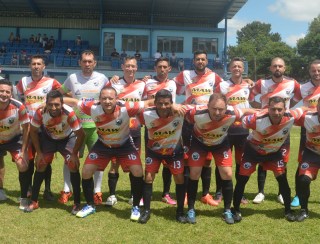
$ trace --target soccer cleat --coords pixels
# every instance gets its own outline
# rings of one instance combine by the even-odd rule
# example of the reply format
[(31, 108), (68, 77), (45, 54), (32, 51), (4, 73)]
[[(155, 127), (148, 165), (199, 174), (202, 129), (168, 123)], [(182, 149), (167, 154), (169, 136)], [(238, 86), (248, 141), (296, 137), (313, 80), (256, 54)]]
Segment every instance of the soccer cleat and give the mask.
[(277, 200), (280, 204), (284, 205), (284, 201), (282, 196), (280, 193), (277, 197)]
[(101, 205), (103, 202), (102, 197), (102, 193), (100, 192), (98, 192), (94, 194), (94, 204), (97, 205)]
[(218, 203), (220, 203), (222, 200), (222, 193), (220, 192), (216, 192), (214, 196), (214, 200)]
[(74, 215), (75, 215), (80, 211), (81, 211), (82, 208), (81, 208), (80, 204), (74, 204), (72, 208), (71, 214)]
[(72, 192), (68, 192), (62, 191), (60, 192), (60, 196), (58, 200), (61, 204), (66, 204), (71, 196), (72, 196)]
[(294, 222), (296, 219), (296, 217), (293, 210), (290, 210), (286, 212), (285, 215), (286, 220), (288, 220), (290, 222)]
[(54, 201), (54, 197), (53, 193), (49, 190), (45, 190), (43, 195), (43, 199), (47, 201)]
[(225, 211), (222, 215), (223, 220), (228, 224), (234, 224), (234, 220), (233, 215), (230, 209), (229, 209)]
[(166, 194), (166, 195), (162, 197), (162, 202), (166, 203), (170, 205), (176, 205), (176, 201), (174, 199), (173, 200), (169, 194)]
[(187, 213), (187, 219), (188, 223), (195, 224), (196, 222), (196, 214), (194, 209), (190, 209)]
[(303, 209), (301, 209), (299, 213), (296, 217), (296, 221), (301, 222), (305, 220), (305, 219), (309, 217), (308, 214), (307, 210)]
[(139, 207), (135, 206), (133, 207), (132, 207), (130, 219), (132, 221), (138, 221), (140, 217), (141, 213), (140, 215), (140, 211)]
[(241, 204), (245, 205), (249, 203), (249, 201), (244, 195), (241, 200)]
[(292, 201), (291, 204), (292, 207), (299, 207), (300, 205), (299, 197), (297, 196), (295, 196)]
[(233, 215), (234, 222), (240, 222), (242, 219), (242, 215), (240, 211), (236, 211), (236, 210), (232, 208), (231, 211)]
[(183, 212), (178, 213), (176, 214), (176, 218), (177, 222), (182, 223), (183, 224), (188, 223), (187, 217), (185, 216)]
[(39, 204), (38, 201), (32, 201), (31, 204), (28, 205), (27, 208), (24, 209), (24, 212), (29, 213), (39, 208)]
[(92, 205), (88, 205), (88, 204), (84, 206), (76, 215), (76, 217), (82, 218), (86, 217), (91, 214), (93, 214), (97, 211), (95, 209)]
[(0, 189), (0, 201), (4, 201), (7, 200), (7, 197), (5, 193), (4, 189)]
[(259, 204), (263, 202), (265, 198), (265, 195), (262, 193), (258, 193), (255, 198), (254, 198), (252, 202), (256, 204)]
[(28, 207), (30, 203), (29, 199), (27, 198), (20, 198), (20, 202), (19, 209), (23, 211), (27, 208), (28, 208)]
[(208, 193), (208, 194), (202, 197), (201, 198), (201, 202), (205, 204), (207, 204), (211, 206), (217, 206), (220, 204), (214, 200), (212, 196)]
[(106, 202), (106, 206), (112, 206), (116, 204), (117, 203), (117, 199), (115, 195), (112, 195), (108, 197)]
[(150, 210), (145, 210), (140, 216), (138, 222), (142, 224), (146, 224), (150, 218), (151, 213)]

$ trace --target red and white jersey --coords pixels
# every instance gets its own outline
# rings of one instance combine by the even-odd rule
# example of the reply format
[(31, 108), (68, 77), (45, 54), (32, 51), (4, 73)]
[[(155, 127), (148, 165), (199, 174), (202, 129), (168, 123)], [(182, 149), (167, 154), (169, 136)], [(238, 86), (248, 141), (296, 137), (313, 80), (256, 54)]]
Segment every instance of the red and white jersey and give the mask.
[(184, 117), (175, 115), (167, 118), (160, 118), (158, 115), (155, 107), (146, 109), (143, 113), (140, 114), (139, 118), (141, 123), (145, 125), (148, 131), (148, 142), (147, 147), (151, 150), (159, 154), (164, 155), (172, 155), (177, 146), (178, 145), (182, 146), (181, 142), (182, 124), (183, 126)]
[(271, 97), (278, 96), (284, 98), (286, 101), (286, 109), (290, 109), (290, 101), (292, 94), (294, 94), (293, 99), (294, 101), (299, 102), (302, 98), (300, 92), (300, 85), (297, 81), (293, 79), (288, 77), (284, 77), (282, 81), (278, 83), (276, 83), (271, 79), (273, 78), (267, 79), (261, 79), (257, 81), (254, 87), (250, 96), (250, 101), (254, 101), (254, 97), (259, 94), (261, 94), (260, 101), (261, 99), (261, 108), (267, 108), (268, 106), (269, 98)]
[(268, 110), (266, 109), (258, 113), (246, 116), (243, 118), (242, 123), (243, 127), (252, 130), (247, 139), (251, 145), (259, 154), (264, 155), (276, 152), (279, 150), (287, 138), (294, 123), (302, 116), (303, 112), (300, 108), (293, 110), (287, 110), (284, 114), (280, 124), (273, 125), (269, 117)]
[(34, 116), (35, 112), (39, 106), (41, 104), (46, 102), (46, 98), (47, 94), (48, 93), (52, 90), (60, 89), (61, 85), (57, 80), (56, 80), (52, 78), (43, 76), (40, 81), (33, 81), (31, 76), (27, 77), (23, 77), (16, 86), (18, 94), (20, 97), (24, 97), (25, 105), (28, 110), (29, 116), (32, 117)]
[(31, 125), (37, 128), (43, 127), (44, 131), (50, 137), (55, 140), (61, 140), (67, 138), (74, 131), (78, 131), (81, 127), (80, 121), (77, 117), (74, 110), (69, 106), (64, 103), (61, 111), (61, 115), (57, 117), (52, 117), (48, 111), (45, 112), (41, 109), (37, 109), (35, 114), (31, 121)]
[(215, 88), (222, 80), (222, 78), (212, 71), (208, 69), (204, 75), (199, 75), (193, 70), (185, 70), (179, 73), (174, 79), (177, 85), (177, 94), (180, 95), (185, 94), (186, 98), (185, 103), (188, 104), (192, 104), (201, 105), (208, 104), (209, 98), (215, 89)]
[(190, 111), (187, 115), (187, 119), (190, 123), (194, 124), (193, 132), (195, 137), (201, 142), (207, 146), (212, 146), (221, 144), (227, 136), (227, 132), (229, 128), (236, 120), (240, 120), (243, 114), (242, 111), (232, 107), (233, 106), (227, 106), (227, 110), (224, 117), (219, 121), (214, 121), (210, 118), (208, 109), (207, 105), (198, 105)]
[(309, 81), (301, 85), (300, 89), (301, 91), (301, 95), (303, 99), (303, 106), (305, 106), (311, 108), (316, 108), (318, 103), (318, 100), (320, 96), (320, 86), (316, 86), (311, 82), (313, 81)]
[(22, 125), (30, 122), (26, 107), (20, 102), (16, 100), (11, 98), (9, 104), (4, 110), (0, 110), (0, 144), (3, 144), (8, 142), (14, 138), (15, 137), (22, 134), (21, 124)]
[(302, 117), (296, 122), (296, 126), (297, 125), (305, 127), (306, 131), (306, 147), (315, 153), (320, 155), (320, 126), (319, 117), (317, 112), (306, 112), (308, 113), (304, 113)]
[[(122, 100), (126, 102), (137, 102), (142, 101), (143, 95), (144, 97), (145, 84), (144, 82), (139, 80), (135, 80), (134, 82), (129, 84), (122, 77), (117, 84), (115, 84), (109, 83), (109, 85), (113, 87), (117, 92), (119, 101), (120, 100)], [(132, 136), (139, 136), (140, 134), (140, 122), (136, 119), (138, 118), (132, 117), (134, 118), (130, 118), (130, 127)]]
[(81, 111), (90, 116), (93, 120), (96, 126), (99, 139), (102, 143), (108, 147), (119, 147), (125, 143), (129, 138), (130, 133), (129, 126), (129, 121), (130, 117), (136, 116), (144, 107), (144, 102), (136, 102), (138, 103), (118, 101), (114, 111), (112, 114), (106, 114), (100, 104), (93, 101), (88, 102), (80, 102), (79, 104)]
[(169, 90), (172, 95), (172, 99), (175, 104), (176, 98), (177, 86), (175, 82), (172, 80), (167, 79), (166, 81), (161, 82), (156, 79), (156, 77), (152, 78), (154, 79), (148, 79), (145, 84), (145, 89), (146, 99), (154, 99), (157, 92), (162, 89)]

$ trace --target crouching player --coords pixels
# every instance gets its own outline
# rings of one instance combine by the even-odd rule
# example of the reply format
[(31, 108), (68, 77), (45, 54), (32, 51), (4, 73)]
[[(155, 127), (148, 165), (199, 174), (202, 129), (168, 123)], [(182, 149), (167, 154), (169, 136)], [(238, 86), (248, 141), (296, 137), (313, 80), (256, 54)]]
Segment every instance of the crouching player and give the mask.
[(47, 95), (45, 108), (38, 108), (31, 122), (30, 135), (34, 146), (36, 150), (36, 158), (35, 156), (36, 170), (34, 177), (32, 191), (31, 204), (25, 210), (25, 212), (31, 212), (36, 209), (39, 208), (38, 197), (42, 182), (45, 176), (45, 171), (47, 166), (53, 162), (54, 153), (59, 152), (64, 158), (68, 165), (70, 172), (71, 183), (74, 191), (74, 204), (71, 213), (75, 215), (80, 209), (80, 183), (79, 162), (78, 153), (84, 139), (85, 134), (80, 124), (80, 122), (72, 108), (63, 103), (63, 96), (58, 90), (52, 90)]
[(20, 102), (12, 98), (12, 83), (6, 79), (2, 79), (0, 82), (0, 122), (1, 126), (0, 135), (0, 155), (4, 155), (8, 151), (11, 155), (16, 165), (19, 172), (19, 176), (20, 188), (21, 194), (20, 209), (23, 210), (28, 207), (27, 193), (30, 180), (28, 171), (28, 154), (27, 150), (29, 131), (30, 120), (26, 109), (24, 105)]
[(181, 223), (186, 223), (187, 221), (183, 211), (185, 191), (184, 182), (184, 177), (183, 173), (184, 169), (183, 156), (183, 148), (181, 138), (182, 128), (184, 117), (173, 113), (172, 109), (173, 105), (172, 95), (169, 90), (161, 89), (155, 94), (155, 107), (147, 109), (142, 113), (140, 115), (141, 124), (146, 126), (148, 134), (148, 141), (146, 147), (146, 157), (144, 193), (143, 196), (145, 209), (139, 219), (139, 223), (147, 223), (150, 217), (150, 207), (152, 192), (153, 182), (161, 164), (169, 169), (173, 175), (176, 185), (177, 208), (176, 215), (176, 220)]

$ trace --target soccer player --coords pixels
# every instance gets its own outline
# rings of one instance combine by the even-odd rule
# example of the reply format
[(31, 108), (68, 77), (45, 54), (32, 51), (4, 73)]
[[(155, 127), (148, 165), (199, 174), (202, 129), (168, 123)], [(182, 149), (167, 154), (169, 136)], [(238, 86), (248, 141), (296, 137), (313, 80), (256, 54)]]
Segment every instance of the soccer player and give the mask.
[(54, 153), (58, 152), (62, 155), (70, 170), (71, 183), (74, 191), (74, 204), (71, 213), (75, 215), (81, 208), (80, 205), (80, 187), (79, 158), (78, 156), (80, 148), (83, 143), (85, 135), (80, 123), (80, 122), (72, 108), (63, 103), (63, 96), (58, 90), (52, 90), (47, 95), (45, 108), (38, 108), (33, 117), (31, 122), (30, 135), (34, 146), (36, 150), (36, 158), (35, 156), (36, 170), (34, 177), (31, 200), (32, 200), (31, 204), (25, 210), (25, 212), (31, 212), (36, 209), (39, 208), (38, 197), (41, 185), (44, 178), (47, 165), (52, 163), (54, 155)]
[[(104, 74), (94, 71), (97, 63), (94, 52), (90, 50), (84, 50), (80, 56), (79, 65), (82, 70), (70, 75), (65, 81), (59, 91), (63, 94), (69, 93), (70, 91), (72, 97), (76, 99), (85, 101), (98, 100), (99, 93), (101, 89), (109, 83), (108, 78)], [(98, 137), (95, 124), (89, 116), (77, 110), (75, 111), (80, 120), (83, 128), (86, 134), (84, 144), (81, 149), (80, 153), (80, 157), (82, 159), (85, 145), (86, 145), (88, 150), (90, 150), (96, 141)], [(61, 193), (59, 200), (62, 203), (66, 203), (71, 195), (72, 195), (69, 177), (69, 172), (68, 168), (65, 163), (64, 172), (64, 189)], [(97, 171), (94, 176), (95, 180), (95, 200), (96, 204), (102, 204), (102, 197), (101, 188), (103, 173), (102, 171)]]
[[(266, 108), (270, 97), (279, 96), (285, 99), (285, 108), (288, 109), (294, 106), (302, 99), (300, 93), (300, 87), (299, 83), (295, 80), (284, 75), (286, 69), (285, 62), (282, 58), (277, 57), (272, 59), (270, 69), (272, 76), (266, 79), (262, 79), (258, 80), (253, 88), (249, 99), (252, 106), (256, 108)], [(262, 171), (262, 166), (259, 166), (257, 175), (258, 179), (258, 193), (254, 199), (253, 198), (253, 203), (259, 204), (259, 203), (263, 202), (265, 197), (264, 192), (264, 188), (266, 177), (266, 171)], [(279, 202), (283, 204), (283, 196), (279, 193), (277, 198)], [(254, 101), (255, 96), (259, 94), (261, 95), (260, 99), (261, 103)], [(287, 157), (283, 159), (288, 163), (289, 157), (289, 152), (287, 152)], [(289, 149), (290, 138), (288, 137), (286, 142)]]
[(291, 197), (291, 191), (288, 183), (286, 174), (287, 154), (289, 151), (289, 144), (286, 142), (293, 124), (302, 116), (303, 110), (299, 108), (295, 110), (286, 110), (286, 101), (284, 98), (277, 96), (271, 96), (269, 100), (268, 108), (258, 113), (244, 117), (242, 123), (245, 128), (252, 130), (245, 145), (241, 163), (240, 170), (234, 192), (233, 203), (234, 207), (233, 212), (233, 217), (236, 222), (240, 222), (242, 218), (240, 210), (240, 204), (247, 181), (248, 182), (250, 175), (255, 171), (257, 163), (263, 167), (263, 170), (272, 170), (276, 179), (278, 182), (280, 193), (283, 197), (285, 209), (285, 218), (289, 221), (295, 221), (295, 216), (290, 207)]
[(155, 107), (147, 109), (142, 113), (140, 115), (140, 122), (145, 125), (148, 131), (148, 138), (146, 148), (146, 157), (145, 179), (143, 199), (144, 199), (144, 211), (139, 218), (139, 222), (145, 224), (150, 218), (151, 213), (150, 209), (152, 194), (153, 182), (161, 164), (161, 163), (172, 172), (176, 185), (177, 207), (176, 216), (176, 220), (181, 223), (187, 223), (186, 217), (185, 217), (183, 212), (185, 192), (183, 170), (184, 172), (183, 149), (181, 138), (182, 128), (184, 117), (172, 113), (172, 107), (173, 103), (171, 91), (160, 89), (155, 96)]
[(297, 193), (301, 204), (301, 209), (299, 213), (296, 217), (297, 222), (301, 222), (305, 220), (305, 219), (309, 217), (308, 201), (310, 194), (310, 183), (317, 178), (317, 176), (320, 166), (320, 102), (320, 98), (318, 98), (317, 108), (316, 106), (317, 111), (313, 112), (304, 113), (300, 120), (295, 124), (305, 127), (305, 143), (301, 160), (299, 163), (299, 174), (296, 185), (298, 189)]
[[(37, 108), (46, 101), (46, 94), (52, 90), (60, 89), (61, 85), (58, 81), (52, 78), (43, 76), (43, 72), (45, 68), (45, 62), (43, 56), (39, 55), (35, 55), (31, 57), (30, 66), (31, 72), (31, 76), (23, 77), (18, 83), (16, 87), (19, 96), (25, 104), (31, 120), (34, 115)], [(52, 170), (51, 165), (48, 165), (45, 172), (45, 188), (43, 198), (48, 201), (53, 201), (54, 197), (51, 191), (51, 180)], [(34, 161), (33, 157), (29, 158), (29, 169), (30, 177), (31, 179), (34, 169)]]
[(31, 183), (28, 170), (28, 152), (27, 148), (28, 144), (29, 128), (29, 124), (30, 120), (26, 109), (24, 105), (20, 102), (12, 98), (12, 84), (9, 80), (5, 79), (0, 79), (0, 121), (1, 126), (0, 135), (0, 155), (5, 155), (6, 152), (9, 152), (15, 163), (19, 172), (20, 191), (21, 191), (20, 209), (23, 210), (28, 207), (28, 203), (27, 196), (28, 188)]
[[(225, 95), (228, 101), (228, 105), (233, 106), (237, 108), (250, 108), (249, 100), (250, 90), (250, 85), (242, 80), (242, 75), (244, 71), (244, 64), (241, 58), (233, 58), (229, 64), (229, 69), (231, 73), (231, 77), (229, 80), (220, 82), (217, 86), (215, 90), (216, 93), (220, 93)], [(249, 133), (248, 129), (243, 128), (240, 121), (236, 121), (233, 125), (231, 125), (228, 131), (228, 137), (230, 145), (231, 151), (234, 146), (235, 154), (235, 160), (236, 164), (235, 177), (237, 178), (239, 171), (242, 153), (243, 153), (243, 146)], [(214, 198), (217, 202), (221, 202), (222, 198), (221, 187), (221, 178), (217, 166), (215, 171), (216, 179), (216, 188), (217, 190)], [(241, 203), (246, 204), (248, 203), (248, 200), (243, 196)]]
[(198, 180), (201, 174), (202, 169), (206, 163), (206, 156), (210, 151), (214, 158), (216, 166), (218, 167), (222, 182), (222, 191), (224, 202), (224, 209), (223, 218), (227, 224), (233, 224), (234, 222), (231, 212), (231, 204), (233, 191), (232, 176), (232, 156), (230, 146), (228, 140), (227, 131), (232, 124), (237, 120), (239, 121), (244, 113), (254, 113), (255, 109), (238, 109), (227, 105), (227, 100), (225, 96), (219, 93), (215, 93), (210, 96), (208, 105), (198, 106), (189, 112), (186, 117), (190, 123), (194, 125), (192, 133), (192, 137), (188, 161), (188, 165), (190, 169), (190, 176), (187, 193), (188, 197), (188, 209), (187, 218), (188, 222), (194, 224), (196, 223), (195, 204), (198, 186)]
[(99, 170), (103, 171), (106, 167), (113, 156), (121, 166), (124, 172), (129, 172), (132, 174), (131, 179), (131, 189), (133, 196), (133, 204), (130, 219), (137, 222), (140, 216), (139, 202), (142, 196), (143, 184), (143, 171), (139, 153), (131, 142), (129, 124), (129, 119), (137, 114), (147, 105), (152, 105), (150, 101), (134, 103), (125, 103), (122, 101), (117, 101), (117, 91), (112, 87), (105, 87), (100, 90), (99, 103), (84, 101), (80, 104), (81, 111), (90, 116), (97, 126), (97, 131), (99, 138), (90, 151), (85, 161), (82, 171), (82, 185), (87, 204), (83, 208), (76, 216), (79, 217), (85, 217), (95, 212), (93, 196), (93, 181), (92, 177), (95, 171)]

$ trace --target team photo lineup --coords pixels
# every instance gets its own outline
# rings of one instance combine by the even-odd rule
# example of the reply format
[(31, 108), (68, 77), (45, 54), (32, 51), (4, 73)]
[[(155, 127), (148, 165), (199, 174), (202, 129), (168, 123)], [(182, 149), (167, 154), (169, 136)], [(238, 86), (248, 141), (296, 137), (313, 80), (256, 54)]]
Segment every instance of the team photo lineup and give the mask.
[[(308, 205), (311, 181), (316, 179), (320, 165), (320, 60), (315, 60), (308, 65), (310, 80), (302, 84), (285, 75), (286, 65), (282, 57), (274, 57), (270, 62), (270, 76), (256, 81), (243, 78), (244, 64), (242, 58), (232, 58), (228, 66), (231, 78), (223, 79), (207, 67), (208, 63), (207, 52), (200, 50), (193, 53), (193, 70), (183, 70), (175, 78), (169, 79), (171, 68), (169, 59), (165, 57), (156, 58), (154, 66), (155, 74), (139, 78), (134, 77), (138, 69), (137, 57), (125, 56), (121, 65), (123, 73), (109, 78), (95, 70), (97, 62), (93, 51), (85, 50), (80, 54), (79, 61), (80, 70), (72, 74), (61, 84), (53, 78), (44, 76), (45, 60), (41, 55), (33, 55), (30, 60), (31, 76), (25, 76), (15, 85), (7, 79), (0, 79), (0, 112), (1, 116), (0, 133), (0, 163), (4, 166), (4, 158), (7, 154), (17, 166), (20, 189), (19, 209), (27, 214), (39, 210), (39, 195), (43, 183), (45, 201), (55, 201), (51, 188), (52, 164), (57, 152), (63, 157), (63, 189), (58, 200), (60, 204), (65, 204), (73, 197), (73, 205), (69, 212), (80, 219), (96, 213), (96, 205), (114, 206), (118, 201), (116, 192), (120, 166), (130, 184), (129, 204), (133, 205), (128, 217), (131, 221), (146, 224), (152, 216), (151, 202), (155, 177), (162, 163), (161, 175), (163, 183), (162, 202), (176, 207), (176, 214), (171, 219), (180, 223), (197, 224), (195, 202), (200, 197), (200, 202), (214, 207), (223, 204), (222, 219), (228, 224), (234, 224), (242, 221), (241, 206), (249, 203), (245, 189), (251, 175), (257, 170), (258, 193), (251, 202), (257, 204), (265, 200), (264, 188), (267, 171), (272, 171), (278, 184), (278, 201), (284, 206), (283, 217), (288, 221), (302, 222), (309, 217)], [(287, 164), (292, 153), (298, 153), (298, 162), (289, 167), (296, 167), (295, 185), (290, 187), (287, 178)], [(290, 131), (293, 126), (301, 127), (301, 132), (299, 152), (290, 151)], [(102, 177), (108, 177), (108, 196), (102, 196)], [(5, 180), (1, 179), (0, 200), (5, 201), (7, 197), (3, 187)], [(211, 176), (215, 174), (215, 194), (210, 194)], [(175, 183), (175, 194), (170, 194), (172, 177)], [(201, 196), (197, 196), (200, 177), (202, 184)], [(184, 103), (176, 103), (177, 96), (184, 96)], [(291, 207), (300, 207), (295, 213)], [(80, 201), (82, 193), (86, 203)]]

